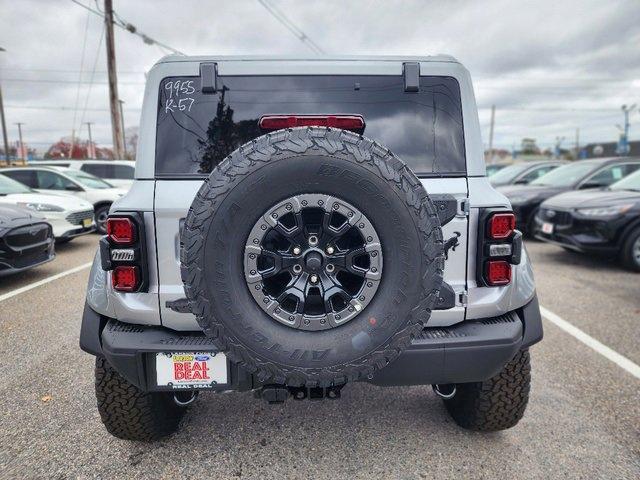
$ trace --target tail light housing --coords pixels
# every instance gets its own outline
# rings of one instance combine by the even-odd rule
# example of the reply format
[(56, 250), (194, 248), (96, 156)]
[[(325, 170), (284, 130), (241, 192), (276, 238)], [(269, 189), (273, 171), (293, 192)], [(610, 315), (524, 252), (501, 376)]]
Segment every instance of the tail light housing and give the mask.
[(502, 286), (510, 284), (512, 276), (512, 266), (520, 263), (522, 248), (522, 233), (516, 230), (516, 219), (513, 212), (502, 209), (487, 208), (480, 211), (478, 235), (477, 262), (477, 280), (479, 285), (492, 287), (497, 286)]
[(133, 265), (121, 265), (114, 268), (112, 272), (112, 285), (115, 290), (125, 292), (132, 292), (136, 291), (140, 283), (140, 279), (138, 267)]
[(136, 239), (137, 229), (135, 223), (129, 217), (109, 217), (106, 224), (107, 236), (111, 243), (119, 245), (128, 245), (133, 243)]
[(511, 264), (504, 260), (488, 260), (485, 264), (485, 277), (488, 285), (493, 286), (497, 286), (509, 284), (511, 280)]
[(515, 215), (511, 212), (505, 213), (495, 213), (490, 216), (488, 228), (489, 237), (494, 240), (498, 240), (507, 239), (512, 234), (515, 229), (516, 221)]
[(103, 269), (111, 272), (111, 283), (114, 290), (120, 292), (145, 292), (148, 288), (148, 274), (145, 237), (145, 224), (143, 214), (138, 212), (129, 212), (110, 216), (107, 220), (107, 234), (101, 238), (100, 243), (101, 264)]
[(353, 131), (357, 133), (363, 133), (365, 128), (365, 123), (364, 118), (360, 115), (263, 115), (259, 121), (259, 126), (262, 130), (271, 131), (289, 128), (311, 126), (330, 127)]

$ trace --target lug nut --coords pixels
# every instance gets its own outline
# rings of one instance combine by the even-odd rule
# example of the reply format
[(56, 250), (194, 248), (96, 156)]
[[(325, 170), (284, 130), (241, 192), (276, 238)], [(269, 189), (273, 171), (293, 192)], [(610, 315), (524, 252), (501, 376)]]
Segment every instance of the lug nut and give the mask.
[(301, 248), (298, 246), (297, 246), (293, 248), (293, 254), (295, 255), (299, 255), (301, 252)]
[(310, 282), (314, 284), (318, 282), (318, 276), (314, 274), (313, 273), (310, 277)]
[(293, 267), (293, 269), (294, 273), (298, 274), (302, 272), (302, 267), (300, 265), (296, 264)]
[(327, 246), (326, 249), (326, 253), (330, 255), (332, 255), (333, 254), (335, 250), (334, 247), (330, 246)]
[(332, 264), (327, 264), (326, 266), (326, 270), (328, 273), (332, 273), (335, 269), (334, 265)]
[(314, 235), (312, 235), (308, 238), (308, 242), (310, 246), (316, 246), (318, 243), (318, 237)]

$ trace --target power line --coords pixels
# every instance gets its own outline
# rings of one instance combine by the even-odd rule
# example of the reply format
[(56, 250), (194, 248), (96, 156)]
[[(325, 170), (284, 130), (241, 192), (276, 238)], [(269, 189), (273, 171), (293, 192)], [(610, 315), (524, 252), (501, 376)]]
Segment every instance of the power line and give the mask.
[(81, 54), (80, 71), (78, 78), (73, 118), (72, 123), (72, 133), (71, 150), (73, 150), (76, 124), (77, 112), (79, 105), (80, 94), (82, 77), (84, 66), (84, 61), (86, 49), (88, 33), (90, 17), (90, 12), (88, 12), (86, 20)]
[[(149, 45), (153, 45), (153, 44), (161, 46), (174, 53), (180, 55), (185, 55), (184, 53), (168, 45), (153, 38), (138, 30), (138, 28), (121, 17), (114, 11), (114, 24), (122, 29), (127, 31), (141, 38), (145, 44)], [(92, 8), (76, 0), (70, 0), (74, 3), (99, 16), (104, 20), (105, 16), (103, 12)]]
[(318, 45), (302, 30), (298, 27), (274, 6), (267, 2), (269, 0), (257, 0), (268, 12), (304, 44), (317, 54), (325, 54), (324, 50)]
[[(2, 78), (1, 80), (4, 82), (13, 82), (36, 83), (42, 83), (65, 84), (77, 84), (78, 82), (74, 80), (41, 79), (15, 78)], [(145, 85), (144, 81), (135, 82), (137, 81), (128, 81), (122, 82), (121, 80), (120, 84), (137, 85)], [(108, 82), (103, 81), (101, 82), (92, 82), (98, 84), (103, 84), (107, 85)], [(86, 81), (82, 81), (81, 84), (89, 84), (90, 82)]]
[(90, 78), (90, 81), (82, 113), (81, 118), (81, 124), (84, 123), (85, 116), (87, 111), (88, 103), (92, 88), (97, 65), (100, 55), (102, 43), (104, 37), (105, 31), (105, 27), (103, 24), (102, 32), (99, 41)]
[[(73, 109), (72, 107), (56, 106), (47, 106), (25, 105), (5, 105), (6, 108), (18, 109), (39, 110), (51, 110), (72, 111)], [(111, 109), (105, 108), (86, 108), (86, 111), (105, 112)], [(127, 108), (131, 111), (133, 110), (140, 111), (142, 108)]]

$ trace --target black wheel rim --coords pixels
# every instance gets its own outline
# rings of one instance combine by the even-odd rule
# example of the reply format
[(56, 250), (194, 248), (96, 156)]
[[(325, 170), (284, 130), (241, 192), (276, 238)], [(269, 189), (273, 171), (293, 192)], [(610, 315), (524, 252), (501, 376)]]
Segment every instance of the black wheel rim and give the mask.
[(304, 330), (325, 330), (343, 325), (358, 315), (372, 300), (382, 278), (382, 246), (374, 227), (364, 214), (352, 205), (334, 196), (313, 193), (292, 196), (270, 208), (255, 224), (247, 240), (244, 257), (245, 279), (250, 292), (260, 307), (273, 319), (292, 328)]

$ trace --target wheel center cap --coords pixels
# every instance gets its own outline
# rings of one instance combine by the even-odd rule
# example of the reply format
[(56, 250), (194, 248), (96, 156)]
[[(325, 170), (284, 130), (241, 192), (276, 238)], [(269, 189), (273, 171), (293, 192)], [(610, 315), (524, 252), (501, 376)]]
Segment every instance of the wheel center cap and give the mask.
[(312, 272), (318, 272), (322, 267), (323, 262), (323, 258), (321, 254), (317, 252), (313, 251), (308, 253), (305, 257), (305, 265), (308, 270)]

